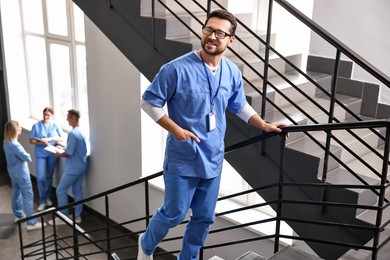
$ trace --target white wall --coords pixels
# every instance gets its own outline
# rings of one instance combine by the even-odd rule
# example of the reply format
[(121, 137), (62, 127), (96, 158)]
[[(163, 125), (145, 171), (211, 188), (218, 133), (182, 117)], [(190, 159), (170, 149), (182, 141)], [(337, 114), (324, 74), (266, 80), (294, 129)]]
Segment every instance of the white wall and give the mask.
[[(390, 17), (388, 13), (390, 10), (390, 1), (386, 0), (366, 1), (368, 0), (329, 0), (325, 1), (321, 0), (314, 0), (313, 20), (369, 62), (380, 70), (386, 75), (390, 76), (390, 60), (388, 57), (390, 53)], [(310, 54), (320, 55), (328, 57), (335, 57), (335, 50), (326, 43), (313, 35), (312, 36), (310, 50)], [(390, 104), (390, 92), (387, 88), (383, 88), (381, 101)], [(371, 81), (369, 76), (365, 75), (358, 69), (354, 71), (354, 78)]]
[[(141, 176), (141, 117), (139, 104), (140, 96), (140, 73), (130, 62), (113, 44), (87, 17), (85, 22), (86, 30), (86, 44), (88, 92), (90, 124), (91, 134), (90, 138), (91, 144), (90, 167), (86, 177), (85, 186), (85, 197), (91, 196), (137, 179)], [(115, 203), (111, 204), (111, 217), (116, 220), (122, 219), (122, 215), (127, 218), (133, 217), (139, 204), (140, 208), (138, 212), (144, 213), (138, 192), (143, 192), (142, 185), (138, 191), (131, 192), (127, 191), (115, 196)], [(103, 213), (104, 207), (103, 201), (89, 203), (91, 207)]]

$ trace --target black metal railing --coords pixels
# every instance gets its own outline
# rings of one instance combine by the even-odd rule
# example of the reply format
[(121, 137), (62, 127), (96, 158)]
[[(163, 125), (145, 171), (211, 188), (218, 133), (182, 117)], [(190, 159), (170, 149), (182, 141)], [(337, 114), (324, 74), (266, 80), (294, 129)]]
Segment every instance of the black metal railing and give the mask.
[[(262, 190), (276, 190), (278, 196), (264, 203), (246, 206), (235, 210), (240, 211), (272, 205), (277, 208), (277, 215), (269, 218), (210, 231), (210, 235), (240, 228), (247, 228), (256, 224), (276, 222), (275, 234), (260, 236), (211, 245), (205, 245), (203, 251), (230, 245), (244, 243), (271, 238), (275, 239), (275, 252), (279, 249), (279, 239), (288, 238), (366, 250), (372, 252), (372, 259), (376, 259), (378, 252), (389, 239), (380, 242), (380, 233), (390, 221), (382, 218), (382, 211), (387, 208), (389, 204), (385, 197), (385, 192), (388, 186), (387, 174), (389, 162), (388, 152), (389, 137), (388, 122), (379, 121), (350, 123), (340, 123), (344, 120), (336, 118), (335, 113), (336, 106), (357, 121), (363, 120), (360, 116), (352, 111), (337, 98), (337, 89), (338, 67), (341, 61), (341, 54), (346, 56), (386, 86), (390, 88), (390, 82), (389, 78), (297, 10), (286, 1), (282, 0), (270, 0), (268, 13), (267, 30), (264, 40), (238, 19), (239, 26), (246, 32), (238, 31), (235, 39), (264, 66), (262, 71), (254, 66), (234, 48), (228, 49), (244, 66), (243, 77), (246, 85), (250, 87), (262, 97), (261, 114), (263, 118), (267, 118), (267, 104), (286, 118), (295, 126), (285, 127), (284, 132), (298, 132), (303, 133), (324, 152), (324, 166), (322, 176), (322, 183), (285, 183), (283, 177), (283, 160), (279, 161), (281, 175), (278, 182), (270, 184), (243, 192), (248, 194)], [(62, 216), (57, 212), (64, 208), (52, 209), (33, 215), (44, 220), (48, 215), (57, 216), (65, 220), (73, 232), (64, 235), (57, 233), (56, 226), (49, 232), (42, 228), (42, 239), (33, 243), (24, 244), (20, 224), (29, 219), (19, 220), (20, 239), (22, 259), (40, 256), (45, 259), (47, 255), (56, 254), (57, 259), (74, 259), (85, 258), (90, 255), (105, 253), (108, 259), (114, 258), (113, 253), (128, 247), (137, 247), (136, 243), (120, 247), (113, 247), (111, 241), (118, 239), (136, 236), (143, 231), (137, 230), (114, 236), (111, 231), (144, 221), (146, 227), (151, 216), (149, 201), (150, 199), (149, 188), (150, 180), (162, 176), (161, 172), (85, 199), (79, 203), (87, 203), (94, 200), (104, 198), (105, 225), (101, 227), (87, 230), (82, 229), (72, 221), (68, 220), (66, 216)], [(275, 49), (271, 43), (272, 14), (274, 2), (278, 4), (336, 49), (335, 65), (329, 90)], [(377, 211), (376, 223), (370, 226), (359, 226), (351, 224), (322, 222), (306, 220), (302, 221), (311, 225), (340, 226), (347, 229), (369, 229), (375, 232), (373, 246), (365, 246), (339, 241), (325, 241), (310, 237), (300, 237), (282, 234), (279, 229), (281, 221), (301, 222), (302, 220), (285, 217), (281, 213), (283, 206), (294, 203), (327, 207), (351, 207)], [(325, 190), (350, 188), (370, 190), (378, 199), (378, 205), (356, 205), (326, 201), (324, 196), (320, 201), (309, 200), (303, 201), (294, 201), (283, 198), (283, 190), (290, 186), (303, 187), (319, 187)], [(144, 186), (145, 194), (145, 215), (125, 222), (115, 223), (110, 220), (110, 195), (139, 185)], [(327, 108), (320, 104), (317, 100), (300, 89), (293, 81), (270, 62), (270, 55), (276, 55), (297, 74), (307, 79), (315, 89), (328, 99)], [(370, 185), (334, 153), (330, 149), (332, 140), (380, 179), (380, 185)], [(280, 89), (274, 81), (271, 73), (282, 80), (316, 107), (326, 118), (326, 122), (322, 122), (310, 114)], [(360, 181), (360, 185), (332, 185), (327, 183), (327, 172), (330, 158), (336, 161)], [(382, 162), (382, 170), (378, 170), (362, 158), (334, 134), (336, 130), (343, 130), (374, 155)], [(298, 112), (316, 125), (301, 125), (268, 95), (269, 87)], [(152, 0), (153, 16), (155, 16), (154, 8), (157, 2), (183, 24), (197, 39), (201, 38), (198, 34), (201, 30), (194, 30), (193, 25), (187, 24), (181, 17), (182, 13), (176, 11), (164, 1)], [(369, 144), (354, 131), (360, 129), (370, 130), (383, 143), (384, 149), (383, 153), (378, 152), (376, 148)], [(241, 35), (249, 34), (259, 42), (265, 49), (264, 55), (249, 45)], [(267, 134), (236, 144), (233, 150), (227, 150), (227, 153), (273, 136)], [(218, 1), (209, 0), (206, 7), (194, 0), (200, 11), (205, 14), (215, 7), (224, 8)], [(174, 0), (177, 5), (182, 8), (185, 15), (190, 15), (198, 24), (198, 29), (204, 24), (180, 1)], [(311, 132), (326, 132), (326, 139), (325, 143), (318, 140)], [(96, 252), (83, 252), (82, 247), (91, 244), (96, 247)], [(255, 82), (247, 77), (248, 70), (255, 74), (262, 83)], [(220, 198), (220, 201), (243, 195), (239, 193)], [(232, 210), (217, 214), (220, 218), (232, 213)], [(105, 234), (102, 238), (96, 238), (92, 235), (101, 232)], [(157, 252), (161, 255), (177, 253), (177, 251)], [(181, 239), (181, 237), (166, 238), (169, 241)], [(375, 128), (386, 128), (385, 133), (379, 131)], [(111, 2), (108, 8), (115, 8), (115, 3)], [(73, 203), (65, 207), (74, 207), (77, 203)]]
[[(382, 247), (387, 244), (390, 238), (381, 237), (381, 232), (389, 226), (390, 219), (382, 214), (389, 207), (390, 203), (385, 201), (385, 194), (389, 186), (386, 180), (388, 169), (387, 163), (383, 163), (381, 182), (375, 185), (369, 185), (361, 184), (357, 185), (345, 184), (334, 185), (327, 183), (303, 183), (287, 181), (284, 167), (286, 143), (284, 138), (287, 133), (311, 131), (343, 131), (350, 129), (385, 128), (385, 145), (383, 153), (385, 159), (389, 159), (390, 131), (390, 121), (376, 121), (309, 125), (301, 126), (289, 126), (284, 128), (281, 135), (279, 173), (278, 181), (248, 190), (232, 194), (219, 198), (218, 203), (247, 194), (256, 193), (260, 191), (274, 191), (274, 199), (263, 203), (256, 203), (216, 213), (217, 218), (226, 218), (233, 213), (242, 212), (246, 213), (250, 210), (272, 205), (276, 205), (277, 210), (274, 216), (253, 221), (216, 228), (210, 231), (210, 236), (219, 235), (229, 238), (225, 233), (237, 230), (252, 228), (256, 225), (263, 224), (275, 225), (274, 233), (266, 235), (257, 235), (248, 237), (228, 239), (223, 242), (205, 245), (200, 253), (202, 259), (205, 251), (212, 250), (220, 250), (227, 247), (271, 239), (274, 239), (274, 253), (279, 252), (280, 239), (290, 239), (327, 244), (329, 247), (338, 246), (368, 251), (372, 259), (376, 259)], [(49, 209), (18, 221), (20, 233), (21, 253), (21, 259), (44, 259), (55, 254), (56, 259), (86, 259), (98, 254), (106, 254), (108, 259), (136, 259), (135, 255), (126, 255), (119, 258), (121, 250), (131, 248), (135, 249), (138, 244), (130, 242), (120, 247), (113, 247), (111, 241), (123, 238), (130, 238), (135, 241), (138, 234), (143, 233), (145, 229), (128, 231), (125, 227), (135, 223), (147, 225), (150, 218), (150, 202), (149, 185), (150, 181), (161, 176), (163, 172), (160, 172), (101, 193), (63, 207)], [(313, 219), (291, 218), (283, 212), (284, 207), (292, 204), (297, 205), (304, 205), (308, 207), (319, 206), (362, 209), (376, 212), (375, 220), (370, 225), (360, 225), (335, 221), (324, 221)], [(309, 187), (333, 189), (353, 189), (378, 190), (376, 205), (355, 204), (323, 201), (310, 199), (303, 200), (286, 197), (283, 192), (290, 187)], [(364, 230), (372, 232), (374, 238), (370, 245), (363, 245), (346, 241), (341, 241), (336, 238), (329, 240), (319, 239), (315, 237), (303, 237), (285, 233), (280, 229), (281, 222), (297, 222), (307, 225), (309, 229), (315, 226), (325, 226), (330, 229), (335, 228), (349, 230)], [(118, 223), (113, 222), (110, 218), (110, 198), (130, 188), (135, 188), (140, 185), (144, 187), (145, 211), (143, 216)], [(85, 204), (98, 199), (104, 199), (104, 208), (105, 216), (100, 227), (94, 227), (87, 230), (73, 220), (61, 214), (60, 210), (68, 208), (73, 212), (75, 206), (81, 203)], [(31, 243), (24, 243), (24, 237), (21, 224), (34, 217), (44, 220), (50, 218), (58, 217), (66, 222), (65, 229), (59, 230), (55, 224), (52, 229), (47, 227), (41, 229), (41, 238)], [(237, 152), (241, 149), (258, 143), (270, 138), (275, 138), (276, 133), (266, 133), (225, 148), (226, 154)], [(170, 255), (180, 252), (178, 250), (156, 251), (156, 256)], [(183, 239), (180, 236), (166, 238), (162, 243)], [(113, 230), (122, 229), (120, 235), (112, 235)], [(103, 234), (101, 238), (93, 238), (96, 232)], [(89, 245), (88, 251), (82, 249)], [(188, 219), (181, 224), (186, 225)], [(180, 247), (179, 241), (176, 246)], [(89, 248), (94, 246), (95, 250)]]

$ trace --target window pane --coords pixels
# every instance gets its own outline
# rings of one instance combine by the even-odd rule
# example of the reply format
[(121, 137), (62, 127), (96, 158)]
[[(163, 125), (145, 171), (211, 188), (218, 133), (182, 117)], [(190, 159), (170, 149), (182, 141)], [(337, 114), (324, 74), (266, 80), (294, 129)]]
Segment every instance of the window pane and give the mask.
[(32, 116), (41, 119), (42, 115), (42, 109), (50, 104), (49, 97), (48, 77), (46, 59), (46, 55), (45, 40), (42, 38), (30, 36), (26, 36), (26, 54), (28, 66), (30, 96)]
[(85, 46), (77, 45), (76, 48), (77, 69), (77, 73), (78, 99), (78, 107), (81, 113), (81, 126), (86, 134), (89, 140), (89, 127), (88, 114), (89, 116), (88, 109), (88, 98), (87, 87), (86, 64), (86, 53)]
[(42, 7), (41, 0), (22, 0), (23, 15), (24, 25), (24, 29), (29, 32), (37, 33), (38, 34), (42, 34), (44, 33), (43, 22)]
[(63, 36), (67, 36), (68, 34), (67, 17), (66, 0), (46, 0), (47, 15), (48, 25), (48, 31), (50, 34), (54, 34)]
[(70, 61), (69, 48), (68, 46), (51, 43), (50, 46), (50, 57), (52, 77), (53, 94), (56, 113), (56, 121), (64, 127), (68, 126), (66, 119), (67, 111), (73, 107), (72, 96), (72, 88), (70, 70)]
[(84, 14), (82, 10), (75, 4), (73, 3), (74, 22), (75, 40), (81, 42), (85, 42), (84, 18)]

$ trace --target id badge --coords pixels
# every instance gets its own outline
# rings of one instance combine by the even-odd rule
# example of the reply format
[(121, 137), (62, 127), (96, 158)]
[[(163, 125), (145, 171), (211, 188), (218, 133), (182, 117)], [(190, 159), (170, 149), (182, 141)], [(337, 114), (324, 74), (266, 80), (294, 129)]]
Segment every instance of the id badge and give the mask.
[(212, 112), (210, 112), (208, 116), (208, 131), (211, 131), (215, 129), (216, 127), (216, 115)]

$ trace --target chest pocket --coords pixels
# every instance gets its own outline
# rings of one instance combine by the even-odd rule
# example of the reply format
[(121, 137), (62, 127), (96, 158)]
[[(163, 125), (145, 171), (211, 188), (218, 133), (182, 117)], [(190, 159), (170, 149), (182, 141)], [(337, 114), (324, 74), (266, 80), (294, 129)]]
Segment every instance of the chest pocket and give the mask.
[(183, 94), (176, 97), (180, 103), (180, 107), (177, 107), (185, 114), (191, 116), (200, 116), (205, 114), (209, 108), (210, 107), (209, 100), (209, 93), (194, 93), (190, 94)]

